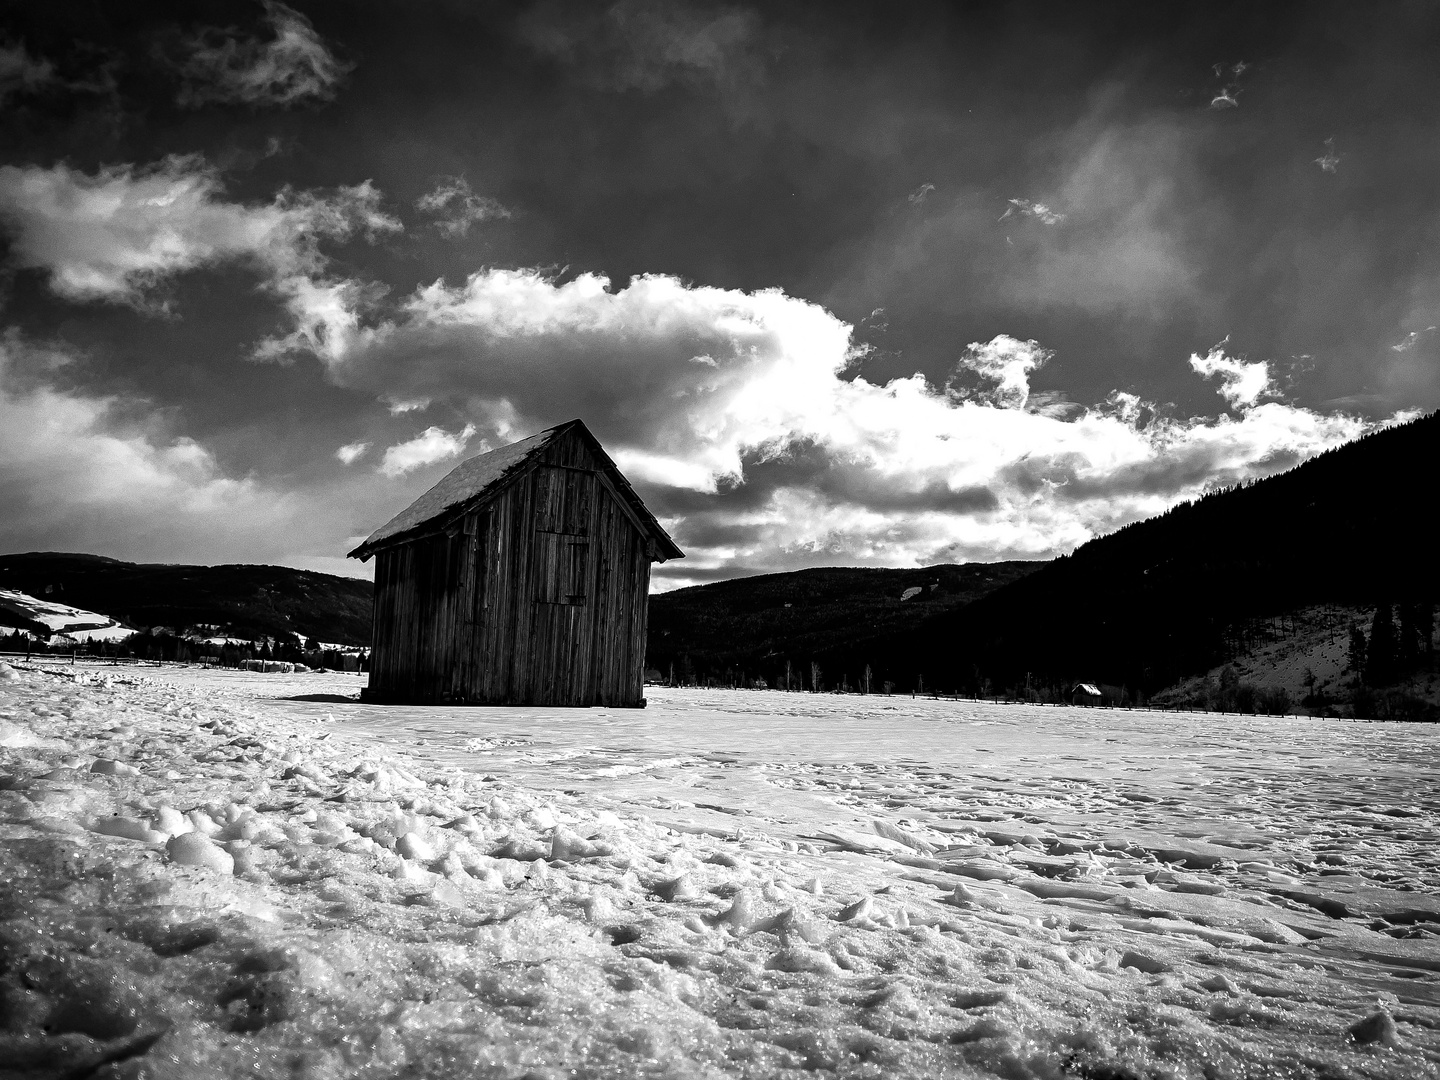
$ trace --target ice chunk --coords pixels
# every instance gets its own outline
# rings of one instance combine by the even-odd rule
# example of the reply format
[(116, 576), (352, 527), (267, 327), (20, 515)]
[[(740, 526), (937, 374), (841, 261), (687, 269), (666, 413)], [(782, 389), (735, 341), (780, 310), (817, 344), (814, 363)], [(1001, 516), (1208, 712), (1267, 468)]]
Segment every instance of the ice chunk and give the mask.
[(1347, 1030), (1348, 1037), (1357, 1044), (1372, 1044), (1377, 1043), (1393, 1047), (1398, 1044), (1398, 1033), (1394, 1019), (1386, 1009), (1381, 1008), (1351, 1025)]
[(171, 838), (166, 844), (166, 851), (170, 861), (178, 864), (205, 867), (224, 874), (233, 874), (235, 867), (235, 860), (233, 856), (200, 832), (192, 831)]
[(139, 770), (127, 763), (111, 759), (98, 759), (92, 765), (90, 771), (96, 774), (118, 776), (133, 776), (139, 774)]
[(39, 736), (25, 727), (0, 719), (0, 748), (36, 748), (63, 749), (66, 744), (59, 740)]
[(687, 875), (681, 875), (672, 879), (663, 880), (652, 886), (651, 891), (662, 899), (668, 902), (674, 902), (696, 898), (699, 894), (699, 890), (691, 876)]
[(607, 856), (612, 854), (612, 849), (606, 844), (590, 841), (563, 827), (557, 827), (552, 835), (550, 857), (554, 861), (570, 861)]
[(815, 838), (837, 845), (844, 850), (862, 853), (910, 854), (915, 850), (910, 844), (880, 834), (869, 835), (837, 827), (816, 830)]
[(1022, 876), (1022, 872), (1007, 864), (991, 859), (971, 859), (945, 862), (943, 868), (946, 872), (963, 876), (982, 881), (1011, 881)]
[(1140, 952), (1129, 950), (1124, 953), (1119, 962), (1119, 968), (1131, 968), (1149, 974), (1159, 974), (1173, 970), (1171, 965), (1162, 960)]
[(774, 970), (801, 973), (810, 973), (828, 976), (839, 976), (842, 972), (833, 958), (823, 952), (797, 945), (783, 947), (765, 966)]
[(152, 820), (153, 827), (157, 830), (165, 833), (170, 836), (178, 835), (193, 830), (193, 823), (177, 810), (167, 804), (162, 804), (157, 810)]
[(933, 845), (889, 822), (879, 819), (872, 819), (872, 826), (876, 834), (926, 854), (932, 853), (935, 849)]
[(405, 858), (427, 863), (436, 858), (435, 848), (416, 832), (410, 831), (401, 836), (396, 844), (396, 851)]
[(750, 889), (743, 889), (735, 895), (729, 908), (721, 912), (709, 921), (714, 925), (729, 925), (738, 932), (747, 931), (756, 920), (754, 891)]
[(164, 843), (169, 834), (152, 829), (147, 822), (121, 816), (96, 819), (90, 827), (92, 832), (149, 843)]

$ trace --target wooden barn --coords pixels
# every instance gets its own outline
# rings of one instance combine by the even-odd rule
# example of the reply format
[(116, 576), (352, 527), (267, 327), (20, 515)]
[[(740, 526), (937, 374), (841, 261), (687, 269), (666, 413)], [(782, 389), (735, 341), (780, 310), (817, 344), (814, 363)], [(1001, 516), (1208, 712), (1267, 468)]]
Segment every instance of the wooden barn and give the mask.
[(361, 698), (378, 702), (579, 706), (642, 706), (650, 563), (684, 557), (582, 422), (574, 420), (464, 462), (349, 554), (364, 561), (376, 557), (373, 643), (369, 686)]

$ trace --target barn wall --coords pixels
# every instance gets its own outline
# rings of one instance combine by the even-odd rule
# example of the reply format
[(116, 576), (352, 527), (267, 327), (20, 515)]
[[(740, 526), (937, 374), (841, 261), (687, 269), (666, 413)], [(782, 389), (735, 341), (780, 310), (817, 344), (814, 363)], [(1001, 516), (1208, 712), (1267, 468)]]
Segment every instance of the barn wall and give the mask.
[(378, 553), (371, 695), (385, 700), (551, 705), (639, 705), (642, 696), (650, 563), (648, 539), (598, 474), (604, 467), (579, 436), (566, 436), (545, 448), (532, 469), (482, 508), (471, 512), (447, 534), (418, 540)]
[(447, 678), (453, 667), (463, 615), (462, 599), (473, 576), (473, 537), (462, 532), (425, 538), (377, 553), (375, 607), (370, 688), (385, 696), (421, 701), (447, 700), (451, 693)]

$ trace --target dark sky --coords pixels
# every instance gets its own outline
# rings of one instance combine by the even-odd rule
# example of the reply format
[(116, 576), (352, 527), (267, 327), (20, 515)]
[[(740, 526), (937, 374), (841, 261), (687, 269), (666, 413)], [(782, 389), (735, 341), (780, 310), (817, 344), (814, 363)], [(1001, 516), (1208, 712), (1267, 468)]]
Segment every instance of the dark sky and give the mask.
[(85, 550), (140, 560), (269, 561), (361, 574), (342, 554), (465, 457), (578, 415), (589, 423), (691, 557), (658, 569), (659, 587), (787, 567), (1047, 557), (1211, 487), (1273, 472), (1399, 414), (1438, 406), (1440, 5), (1096, 3), (1092, 4), (302, 3), (0, 4), (0, 550)]

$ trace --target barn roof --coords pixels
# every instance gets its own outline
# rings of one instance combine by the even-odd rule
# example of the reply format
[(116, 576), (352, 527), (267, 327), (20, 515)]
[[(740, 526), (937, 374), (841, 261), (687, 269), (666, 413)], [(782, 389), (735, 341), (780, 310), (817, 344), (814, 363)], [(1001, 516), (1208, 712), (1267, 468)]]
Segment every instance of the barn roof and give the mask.
[(1072, 693), (1081, 693), (1087, 696), (1102, 696), (1100, 689), (1095, 684), (1082, 682), (1076, 685)]
[(429, 531), (427, 527), (456, 516), (487, 500), (527, 471), (541, 451), (557, 439), (573, 432), (583, 438), (604, 464), (606, 476), (655, 541), (660, 561), (685, 557), (651, 513), (582, 421), (576, 419), (462, 462), (403, 511), (370, 535), (365, 542), (348, 554), (364, 561), (378, 550)]

